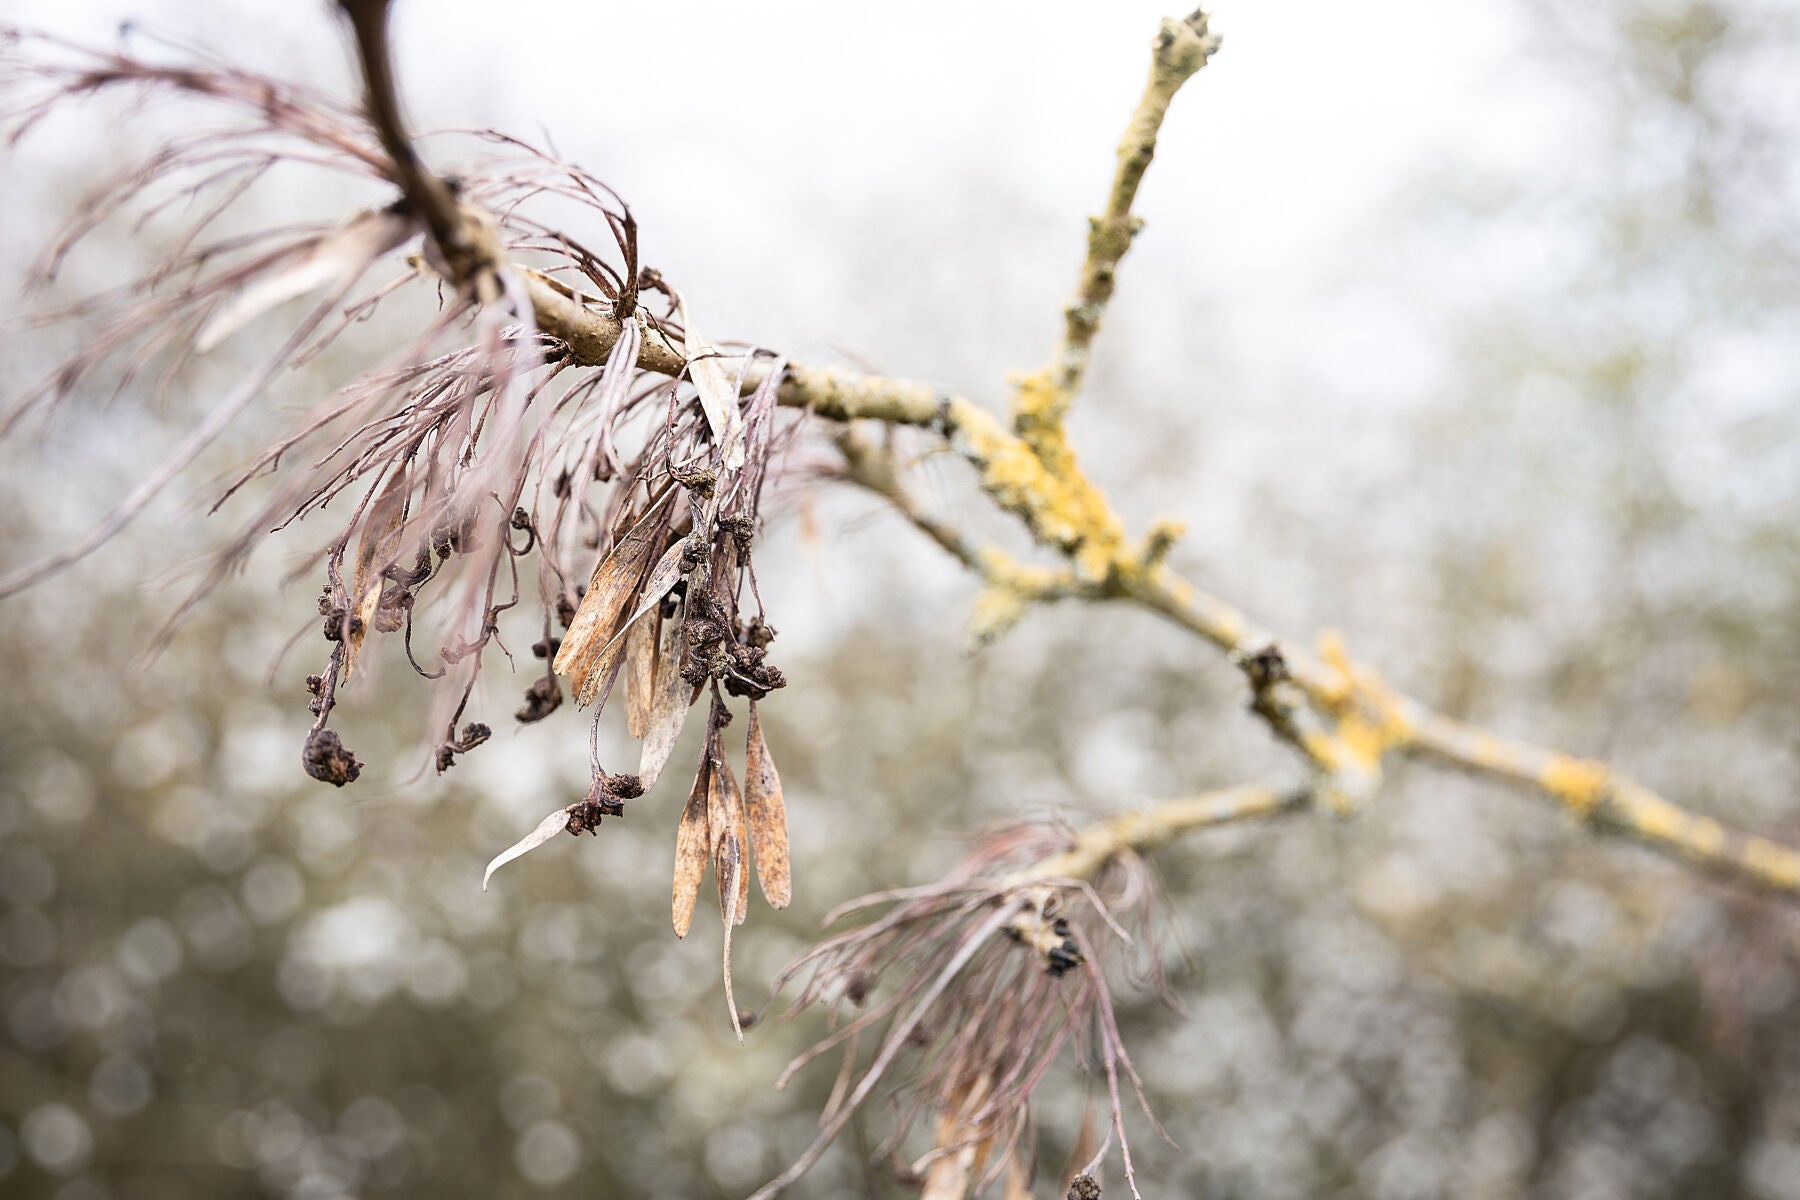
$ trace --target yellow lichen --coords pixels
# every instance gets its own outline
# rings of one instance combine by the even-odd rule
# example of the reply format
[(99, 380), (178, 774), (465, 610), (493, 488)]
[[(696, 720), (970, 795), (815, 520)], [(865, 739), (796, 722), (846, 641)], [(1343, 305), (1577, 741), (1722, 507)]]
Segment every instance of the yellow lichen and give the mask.
[(1011, 629), (1023, 616), (1032, 602), (1066, 594), (1071, 582), (1066, 572), (1048, 568), (1025, 566), (996, 548), (986, 547), (979, 551), (980, 570), (987, 584), (978, 597), (971, 619), (971, 635), (980, 644), (988, 643)]
[(1718, 858), (1724, 849), (1727, 839), (1726, 831), (1717, 821), (1692, 814), (1673, 804), (1659, 799), (1653, 802), (1644, 799), (1631, 805), (1626, 817), (1626, 824), (1635, 832), (1648, 839), (1674, 845), (1693, 857), (1708, 861)]
[[(1583, 818), (1592, 816), (1605, 797), (1610, 780), (1610, 771), (1606, 764), (1559, 753), (1552, 755), (1540, 774), (1539, 783), (1550, 794), (1560, 800), (1576, 815)], [(1686, 814), (1670, 805), (1670, 811), (1684, 818)], [(1654, 819), (1654, 815), (1645, 811), (1644, 819)]]
[[(1097, 488), (1081, 473), (1059, 424), (1037, 429), (1035, 441), (1011, 435), (991, 415), (965, 401), (956, 400), (947, 408), (946, 423), (961, 437), (963, 453), (981, 467), (981, 487), (1004, 508), (1023, 518), (1036, 536), (1070, 555), (1081, 578), (1098, 583), (1113, 576), (1125, 562), (1123, 527)], [(1028, 410), (1048, 420), (1047, 402), (1037, 395)]]
[(1762, 837), (1752, 836), (1745, 839), (1741, 857), (1745, 865), (1772, 886), (1788, 889), (1800, 889), (1800, 857), (1790, 848)]
[(977, 644), (988, 644), (1015, 626), (1023, 616), (1027, 606), (1025, 599), (1012, 589), (990, 585), (979, 592), (970, 621), (970, 635)]
[(1336, 739), (1343, 751), (1343, 757), (1353, 764), (1365, 770), (1378, 768), (1384, 755), (1397, 741), (1394, 730), (1385, 722), (1368, 720), (1359, 712), (1352, 711), (1341, 718), (1336, 731)]
[(1029, 373), (1015, 372), (1009, 375), (1008, 381), (1014, 388), (1012, 407), (1013, 424), (1020, 437), (1035, 448), (1038, 433), (1059, 430), (1073, 398), (1069, 388), (1052, 377), (1051, 370), (1047, 369)]
[(1351, 702), (1355, 687), (1355, 665), (1350, 656), (1342, 632), (1330, 628), (1320, 631), (1317, 642), (1319, 657), (1328, 674), (1318, 690), (1321, 701), (1335, 710), (1342, 710)]
[(1316, 691), (1318, 701), (1338, 718), (1333, 736), (1340, 765), (1376, 772), (1388, 751), (1411, 742), (1414, 733), (1400, 697), (1377, 676), (1354, 662), (1340, 633), (1329, 629), (1320, 634), (1318, 646), (1325, 677)]
[(1322, 729), (1307, 729), (1300, 732), (1301, 747), (1309, 757), (1325, 771), (1334, 773), (1348, 765), (1336, 739)]

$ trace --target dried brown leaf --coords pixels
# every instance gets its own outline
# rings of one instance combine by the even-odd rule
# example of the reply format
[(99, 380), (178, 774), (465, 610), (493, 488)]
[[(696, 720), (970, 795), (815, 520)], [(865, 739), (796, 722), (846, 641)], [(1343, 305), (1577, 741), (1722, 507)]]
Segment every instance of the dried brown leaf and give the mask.
[(628, 729), (634, 738), (643, 739), (649, 730), (655, 697), (654, 687), (660, 619), (640, 620), (632, 625), (626, 638), (624, 671), (626, 684), (626, 705)]
[(791, 899), (789, 846), (783, 789), (776, 767), (765, 741), (756, 703), (749, 705), (745, 790), (746, 817), (758, 881), (765, 898), (772, 908), (784, 909)]
[(712, 853), (719, 891), (721, 913), (730, 924), (742, 924), (746, 918), (748, 903), (748, 871), (743, 869), (747, 859), (747, 840), (745, 834), (745, 811), (742, 793), (726, 759), (715, 741), (709, 769), (710, 775), (707, 802)]
[(659, 497), (596, 566), (588, 588), (564, 638), (553, 665), (555, 672), (569, 677), (579, 705), (590, 704), (615, 672), (624, 643), (613, 636), (624, 613), (638, 591), (651, 556), (659, 549), (666, 525), (664, 510), (672, 490)]
[(382, 573), (397, 555), (405, 517), (408, 477), (405, 466), (396, 466), (369, 508), (358, 545), (350, 593), (355, 615), (346, 638), (344, 677), (349, 678), (364, 639), (374, 624), (383, 588)]
[(725, 995), (732, 1026), (739, 1043), (743, 1042), (742, 1024), (735, 1001), (731, 963), (733, 925), (743, 922), (740, 907), (747, 897), (747, 890), (740, 885), (748, 876), (735, 842), (727, 842), (729, 865), (729, 889), (734, 898), (734, 903), (723, 915), (722, 975)]
[(743, 466), (746, 456), (743, 435), (743, 423), (739, 406), (739, 385), (727, 369), (716, 347), (705, 341), (693, 321), (684, 298), (680, 304), (689, 375), (693, 381), (716, 446), (720, 449), (723, 469), (732, 473)]
[(680, 676), (685, 640), (680, 614), (663, 620), (656, 659), (654, 693), (640, 759), (639, 775), (646, 791), (653, 787), (674, 749), (691, 703), (692, 687)]
[(690, 925), (699, 887), (704, 875), (710, 852), (708, 815), (708, 797), (710, 770), (710, 756), (703, 757), (678, 828), (673, 881), (672, 925), (677, 937), (685, 937)]

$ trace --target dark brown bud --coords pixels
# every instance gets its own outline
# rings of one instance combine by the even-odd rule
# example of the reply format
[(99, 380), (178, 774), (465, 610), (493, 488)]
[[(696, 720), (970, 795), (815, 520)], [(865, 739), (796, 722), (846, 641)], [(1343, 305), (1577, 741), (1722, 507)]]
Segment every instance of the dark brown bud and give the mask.
[(340, 787), (359, 778), (362, 765), (341, 741), (334, 731), (326, 729), (312, 731), (303, 747), (303, 766), (309, 777)]
[(1067, 1193), (1067, 1200), (1101, 1200), (1102, 1194), (1100, 1186), (1092, 1175), (1084, 1173), (1075, 1177), (1070, 1186)]
[(559, 708), (564, 698), (555, 678), (546, 674), (533, 681), (525, 693), (525, 704), (514, 714), (519, 723), (531, 723), (544, 719)]

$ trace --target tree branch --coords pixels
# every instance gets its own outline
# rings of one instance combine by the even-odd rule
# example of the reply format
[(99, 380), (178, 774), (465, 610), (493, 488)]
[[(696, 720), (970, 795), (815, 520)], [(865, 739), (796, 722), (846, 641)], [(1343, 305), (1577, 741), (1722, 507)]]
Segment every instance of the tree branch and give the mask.
[(1539, 794), (1597, 829), (1620, 833), (1729, 878), (1800, 900), (1800, 851), (1766, 837), (1733, 831), (1711, 818), (1694, 814), (1602, 762), (1507, 738), (1450, 717), (1392, 689), (1374, 670), (1350, 658), (1337, 634), (1324, 634), (1318, 659), (1289, 648), (1257, 628), (1228, 604), (1194, 590), (1171, 573), (1134, 581), (1131, 597), (1230, 653), (1249, 674), (1272, 654), (1280, 659), (1285, 676), (1316, 712), (1332, 723), (1302, 737), (1305, 751), (1329, 775), (1357, 774), (1367, 781), (1363, 795), (1377, 783), (1383, 758), (1396, 752), (1507, 782)]
[[(1294, 741), (1327, 780), (1320, 797), (1333, 807), (1351, 810), (1374, 793), (1384, 756), (1397, 751), (1526, 787), (1601, 828), (1620, 832), (1727, 876), (1800, 899), (1800, 852), (1769, 839), (1735, 832), (1688, 811), (1601, 763), (1506, 739), (1455, 720), (1388, 688), (1370, 668), (1351, 661), (1327, 638), (1330, 664), (1282, 641), (1226, 602), (1195, 587), (1159, 562), (1173, 540), (1173, 527), (1160, 527), (1135, 547), (1119, 538), (1096, 579), (1091, 571), (1057, 572), (1022, 566), (995, 550), (975, 547), (919, 510), (895, 475), (891, 482), (852, 466), (849, 477), (876, 492), (988, 584), (994, 611), (978, 617), (978, 631), (991, 636), (1016, 621), (1029, 602), (1072, 597), (1134, 601), (1244, 662), (1249, 656), (1273, 650), (1305, 704)], [(778, 393), (778, 403), (844, 422), (866, 419), (920, 427), (941, 435), (981, 473), (981, 486), (998, 505), (1021, 519), (1038, 542), (1054, 549), (1091, 548), (1082, 486), (1048, 469), (1027, 444), (984, 408), (927, 383), (869, 375), (836, 368), (789, 364)], [(532, 275), (534, 303), (542, 291), (557, 299), (538, 311), (539, 328), (569, 344), (581, 363), (599, 364), (618, 336), (619, 323)], [(639, 365), (674, 375), (680, 356), (660, 340), (646, 337)], [(1105, 526), (1123, 527), (1107, 508)], [(761, 378), (753, 371), (744, 388), (753, 388)]]
[(1231, 823), (1274, 817), (1301, 810), (1309, 804), (1312, 795), (1308, 789), (1279, 790), (1261, 785), (1248, 785), (1164, 801), (1083, 827), (1065, 850), (1034, 865), (1018, 878), (1018, 882), (1066, 879), (1089, 881), (1104, 865), (1122, 853), (1152, 851), (1185, 833)]
[(971, 622), (971, 633), (978, 645), (988, 643), (1012, 628), (1032, 604), (1091, 594), (1091, 588), (1066, 568), (1031, 567), (1021, 563), (994, 545), (974, 545), (959, 531), (925, 511), (902, 481), (900, 466), (890, 445), (876, 445), (852, 427), (841, 432), (834, 441), (844, 457), (844, 478), (882, 497), (892, 508), (985, 582)]
[[(461, 287), (498, 262), (498, 250), (459, 204), (453, 187), (426, 167), (417, 154), (402, 115), (387, 29), (391, 0), (337, 0), (351, 25), (365, 85), (365, 111), (391, 164), (392, 180), (403, 194), (408, 211), (423, 223), (455, 286)], [(492, 302), (499, 289), (483, 287), (482, 302)]]
[[(1031, 602), (1069, 597), (1127, 600), (1142, 605), (1232, 655), (1250, 679), (1254, 710), (1307, 758), (1322, 778), (1318, 794), (1329, 806), (1350, 812), (1374, 793), (1386, 755), (1397, 751), (1532, 789), (1597, 828), (1619, 832), (1734, 879), (1800, 899), (1800, 852), (1767, 838), (1739, 833), (1684, 809), (1600, 762), (1504, 738), (1455, 720), (1389, 688), (1374, 671), (1349, 659), (1336, 638), (1326, 637), (1323, 661), (1279, 640), (1223, 600), (1198, 590), (1162, 565), (1179, 527), (1158, 525), (1138, 544), (1127, 540), (1122, 522), (1078, 465), (1062, 428), (1062, 417), (1084, 376), (1087, 354), (1113, 290), (1116, 267), (1140, 225), (1130, 213), (1171, 97), (1219, 48), (1203, 13), (1165, 22), (1155, 44), (1149, 81), (1123, 137), (1106, 213), (1094, 218), (1077, 298), (1067, 308), (1064, 338), (1049, 366), (1016, 382), (1012, 430), (977, 404), (931, 384), (805, 364), (786, 365), (777, 403), (845, 423), (864, 419), (918, 427), (940, 435), (980, 472), (981, 487), (997, 505), (1020, 519), (1036, 541), (1069, 557), (1068, 572), (1022, 566), (995, 549), (975, 547), (917, 507), (892, 468), (846, 449), (847, 476), (886, 498), (906, 518), (988, 583), (976, 630), (991, 636), (1014, 623)], [(566, 344), (581, 365), (601, 366), (621, 335), (622, 323), (547, 275), (523, 271), (540, 330)], [(371, 112), (384, 143), (405, 144), (385, 48), (385, 0), (339, 0), (355, 26), (369, 84)], [(647, 323), (637, 366), (675, 377), (687, 368), (682, 352)], [(431, 219), (436, 178), (390, 144), (396, 163), (419, 178), (400, 185)], [(745, 372), (745, 393), (761, 384), (766, 365)]]
[(1064, 307), (1065, 329), (1062, 341), (1048, 365), (1022, 385), (1015, 407), (1015, 426), (1031, 443), (1038, 428), (1059, 423), (1084, 380), (1090, 347), (1116, 288), (1116, 269), (1143, 224), (1131, 211), (1141, 182), (1153, 158), (1160, 128), (1174, 95), (1218, 50), (1222, 39), (1208, 29), (1208, 14), (1198, 9), (1184, 20), (1165, 18), (1154, 43), (1151, 67), (1143, 92), (1118, 147), (1116, 169), (1104, 213), (1090, 218), (1088, 245), (1075, 298)]

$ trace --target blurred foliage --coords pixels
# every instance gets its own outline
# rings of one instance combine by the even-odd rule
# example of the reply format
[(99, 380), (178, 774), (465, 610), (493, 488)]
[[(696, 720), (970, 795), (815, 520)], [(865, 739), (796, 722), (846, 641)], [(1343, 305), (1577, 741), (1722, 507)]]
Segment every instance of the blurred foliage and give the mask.
[[(586, 742), (571, 714), (497, 737), (443, 779), (426, 778), (416, 693), (395, 653), (349, 694), (344, 723), (370, 774), (341, 794), (298, 771), (314, 629), (309, 591), (272, 560), (237, 583), (147, 671), (130, 668), (173, 600), (138, 585), (200, 546), (193, 515), (169, 511), (85, 569), (6, 607), (0, 640), (0, 1191), (20, 1197), (738, 1195), (775, 1172), (809, 1141), (830, 1070), (769, 1086), (816, 1028), (770, 1022), (733, 1044), (717, 982), (715, 927), (673, 940), (666, 909), (679, 778), (579, 845), (559, 842), (479, 890), (481, 861), (586, 786)], [(1790, 838), (1799, 835), (1800, 479), (1797, 103), (1800, 27), (1790, 8), (1756, 1), (1620, 0), (1581, 6), (1521, 0), (1530, 30), (1512, 95), (1541, 111), (1529, 155), (1480, 139), (1417, 176), (1346, 257), (1343, 295), (1286, 402), (1263, 412), (1221, 405), (1198, 428), (1183, 383), (1130, 341), (1101, 348), (1091, 461), (1127, 505), (1186, 496), (1194, 530), (1177, 561), (1293, 633), (1331, 622), (1410, 691), (1495, 727), (1605, 757), (1694, 807)], [(1126, 1031), (1177, 1149), (1136, 1138), (1146, 1194), (1235, 1197), (1800, 1196), (1800, 927), (1792, 912), (1577, 829), (1529, 799), (1418, 767), (1399, 770), (1365, 817), (1208, 834), (1158, 855), (1171, 901), (1170, 963), (1185, 1015), (1135, 995)], [(1231, 668), (1138, 613), (1055, 608), (972, 659), (955, 631), (973, 590), (862, 496), (795, 491), (768, 555), (791, 569), (762, 583), (787, 630), (789, 688), (764, 708), (789, 795), (798, 901), (788, 914), (756, 909), (737, 946), (741, 999), (811, 938), (821, 912), (857, 891), (938, 877), (981, 823), (1022, 812), (1071, 818), (1292, 768), (1250, 717)], [(127, 400), (87, 411), (5, 475), (0, 545), (20, 547), (82, 523), (70, 480), (117, 478), (182, 415), (133, 412)], [(1384, 366), (1408, 348), (1358, 336), (1372, 311), (1402, 314), (1442, 370), (1431, 386), (1383, 394)], [(1058, 1171), (1095, 1081), (1066, 1079), (1043, 1114), (1041, 1180)], [(798, 1193), (896, 1195), (844, 1144)], [(850, 241), (839, 268), (887, 288), (886, 265)], [(35, 345), (10, 349), (9, 387), (49, 361)], [(494, 673), (484, 711), (511, 711)]]

